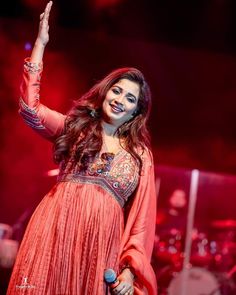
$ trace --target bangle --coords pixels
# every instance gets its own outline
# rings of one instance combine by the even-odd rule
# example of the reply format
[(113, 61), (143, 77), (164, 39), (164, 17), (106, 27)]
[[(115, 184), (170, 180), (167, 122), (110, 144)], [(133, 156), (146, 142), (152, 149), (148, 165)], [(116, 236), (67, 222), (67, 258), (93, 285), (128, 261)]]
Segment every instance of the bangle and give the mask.
[(24, 65), (25, 71), (33, 74), (38, 72), (42, 71), (43, 67), (43, 63), (42, 62), (40, 63), (34, 63), (30, 61), (30, 58), (26, 58), (24, 62)]

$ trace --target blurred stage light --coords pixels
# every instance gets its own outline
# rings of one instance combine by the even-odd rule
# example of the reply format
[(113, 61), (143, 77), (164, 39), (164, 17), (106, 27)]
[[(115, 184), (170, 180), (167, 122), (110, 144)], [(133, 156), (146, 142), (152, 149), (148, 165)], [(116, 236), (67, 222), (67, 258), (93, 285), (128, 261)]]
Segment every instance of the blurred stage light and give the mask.
[(57, 176), (59, 173), (59, 169), (53, 169), (48, 171), (47, 171), (46, 175), (49, 176)]
[(28, 51), (32, 49), (32, 46), (30, 42), (26, 42), (24, 46), (24, 48), (27, 52)]

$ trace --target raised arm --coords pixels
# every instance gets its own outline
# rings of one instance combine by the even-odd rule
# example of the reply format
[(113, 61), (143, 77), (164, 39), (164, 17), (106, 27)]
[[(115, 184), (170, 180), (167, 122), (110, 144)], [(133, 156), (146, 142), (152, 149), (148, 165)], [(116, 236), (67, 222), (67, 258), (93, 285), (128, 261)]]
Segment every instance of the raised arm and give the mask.
[(46, 6), (44, 12), (40, 15), (40, 19), (38, 35), (35, 42), (30, 59), (32, 63), (40, 64), (42, 61), (45, 48), (49, 40), (49, 17), (51, 9), (53, 3), (51, 0)]
[(40, 134), (48, 139), (53, 140), (63, 132), (65, 120), (66, 116), (56, 111), (52, 110), (40, 103), (40, 83), (43, 67), (42, 61), (45, 47), (49, 40), (49, 25), (48, 23), (50, 12), (52, 5), (52, 0), (46, 6), (45, 11), (40, 16), (40, 21), (38, 35), (36, 39), (34, 47), (32, 51), (31, 57), (25, 60), (24, 68), (23, 79), (21, 86), (20, 108), (19, 112), (22, 116), (27, 125), (31, 127)]

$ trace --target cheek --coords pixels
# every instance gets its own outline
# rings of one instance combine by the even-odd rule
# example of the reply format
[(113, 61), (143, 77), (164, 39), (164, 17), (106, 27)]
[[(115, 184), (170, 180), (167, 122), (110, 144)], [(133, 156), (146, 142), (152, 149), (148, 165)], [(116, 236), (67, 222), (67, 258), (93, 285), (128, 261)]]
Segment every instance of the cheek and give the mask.
[(110, 97), (109, 93), (108, 92), (103, 101), (104, 106), (105, 105), (109, 104), (110, 100), (111, 100)]
[(106, 98), (105, 98), (102, 104), (102, 110), (105, 111), (107, 107), (108, 104)]
[(108, 91), (105, 97), (104, 101), (108, 102), (111, 101), (113, 96), (112, 97), (112, 92), (110, 91)]
[(134, 106), (132, 105), (127, 107), (127, 112), (128, 114), (132, 114), (136, 111), (137, 107), (138, 106)]

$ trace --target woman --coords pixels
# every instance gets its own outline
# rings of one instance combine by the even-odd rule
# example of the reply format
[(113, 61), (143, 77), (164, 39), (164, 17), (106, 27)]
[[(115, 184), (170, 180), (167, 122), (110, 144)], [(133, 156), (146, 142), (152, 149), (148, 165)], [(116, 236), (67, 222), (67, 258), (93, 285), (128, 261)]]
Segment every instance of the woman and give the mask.
[(49, 39), (48, 30), (48, 21), (52, 3), (49, 2), (40, 18), (39, 32), (30, 59), (25, 61), (23, 81), (21, 89), (20, 112), (26, 123), (39, 133), (54, 142), (54, 158), (61, 165), (57, 183), (41, 202), (32, 216), (25, 233), (13, 271), (7, 294), (68, 294), (72, 295), (89, 294), (105, 294), (106, 286), (103, 280), (104, 271), (107, 267), (114, 269), (118, 276), (119, 284), (111, 292), (115, 294), (156, 294), (155, 276), (150, 264), (154, 236), (156, 200), (154, 181), (153, 161), (148, 145), (148, 135), (146, 123), (150, 107), (150, 95), (148, 86), (140, 72), (133, 68), (122, 68), (112, 72), (77, 101), (67, 116), (49, 109), (40, 103), (39, 98), (40, 79), (42, 71), (42, 61), (44, 49)]

